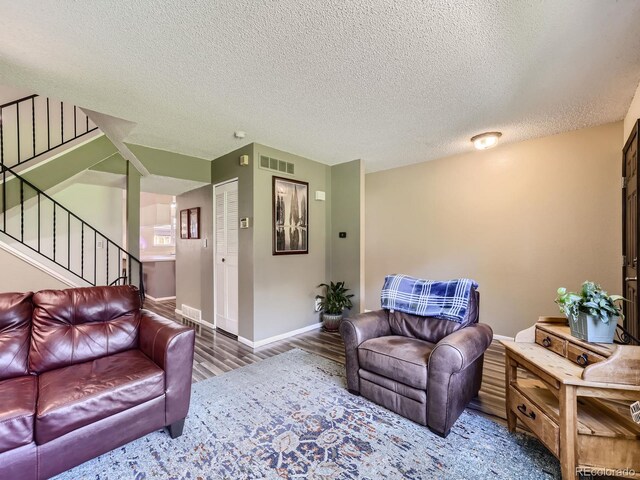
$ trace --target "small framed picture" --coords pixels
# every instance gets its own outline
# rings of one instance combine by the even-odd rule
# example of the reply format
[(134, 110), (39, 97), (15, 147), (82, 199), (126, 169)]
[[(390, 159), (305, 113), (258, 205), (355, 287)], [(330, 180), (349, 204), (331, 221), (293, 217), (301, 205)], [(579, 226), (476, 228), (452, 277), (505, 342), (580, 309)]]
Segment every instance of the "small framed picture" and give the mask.
[(188, 221), (189, 225), (189, 239), (200, 239), (200, 207), (196, 207), (189, 209), (189, 217)]
[(189, 227), (189, 210), (185, 209), (180, 211), (180, 239), (188, 239), (190, 230)]
[(273, 255), (308, 254), (309, 207), (308, 200), (308, 183), (274, 176), (273, 181), (273, 196), (272, 200), (273, 216)]

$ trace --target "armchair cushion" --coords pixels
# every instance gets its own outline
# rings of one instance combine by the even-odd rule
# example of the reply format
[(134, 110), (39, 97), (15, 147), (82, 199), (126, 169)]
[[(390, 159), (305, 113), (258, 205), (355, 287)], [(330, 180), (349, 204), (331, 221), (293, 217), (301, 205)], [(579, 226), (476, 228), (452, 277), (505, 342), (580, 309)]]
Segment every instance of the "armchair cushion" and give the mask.
[(421, 340), (409, 337), (397, 336), (386, 336), (367, 340), (358, 347), (358, 360), (361, 368), (418, 389), (426, 390), (427, 384), (427, 367), (434, 344)]
[(102, 358), (46, 372), (40, 375), (40, 383), (36, 422), (36, 443), (42, 444), (75, 430), (141, 404), (164, 394), (164, 372), (139, 350), (130, 350)]
[(37, 377), (31, 376), (23, 376), (0, 381), (0, 401), (2, 405), (0, 412), (0, 453), (33, 442), (33, 429), (37, 392)]

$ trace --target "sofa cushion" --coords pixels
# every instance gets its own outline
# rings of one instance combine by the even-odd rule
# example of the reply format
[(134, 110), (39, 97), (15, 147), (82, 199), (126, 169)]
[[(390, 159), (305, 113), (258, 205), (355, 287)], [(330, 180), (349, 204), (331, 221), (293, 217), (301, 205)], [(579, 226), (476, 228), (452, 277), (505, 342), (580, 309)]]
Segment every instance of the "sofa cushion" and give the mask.
[(28, 371), (28, 358), (32, 311), (32, 292), (26, 293), (0, 293), (0, 380), (27, 375)]
[(37, 373), (91, 360), (138, 347), (138, 330), (140, 319), (140, 299), (137, 288), (130, 286), (118, 286), (116, 287), (98, 287), (40, 291), (33, 295), (34, 310), (29, 365), (30, 370)]
[(361, 368), (394, 380), (418, 389), (426, 390), (427, 380), (427, 367), (430, 355), (435, 345), (429, 342), (409, 337), (395, 336), (386, 336), (367, 340), (358, 347), (358, 360)]
[(37, 376), (23, 376), (0, 381), (0, 453), (33, 442), (34, 417), (36, 408), (37, 388)]
[(42, 444), (81, 427), (98, 421), (147, 401), (163, 395), (165, 384), (163, 371), (139, 350), (130, 350), (87, 362), (45, 372), (40, 375), (35, 432), (36, 443)]
[(397, 335), (417, 338), (429, 342), (436, 343), (452, 333), (471, 324), (478, 322), (479, 316), (479, 292), (472, 287), (468, 308), (465, 317), (461, 323), (449, 320), (414, 315), (397, 311), (389, 311), (389, 322), (390, 328), (393, 334)]

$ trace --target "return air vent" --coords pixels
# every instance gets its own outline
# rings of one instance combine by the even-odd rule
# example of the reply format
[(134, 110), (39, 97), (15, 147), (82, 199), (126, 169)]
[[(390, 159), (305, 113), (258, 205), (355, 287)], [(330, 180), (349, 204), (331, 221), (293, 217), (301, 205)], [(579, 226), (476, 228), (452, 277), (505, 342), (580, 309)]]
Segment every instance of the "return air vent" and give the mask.
[(295, 172), (295, 166), (293, 163), (265, 156), (266, 155), (260, 155), (260, 168), (274, 171), (280, 173), (293, 175)]
[(199, 310), (193, 307), (183, 304), (182, 305), (181, 309), (182, 315), (183, 317), (187, 318), (196, 322), (201, 322), (201, 310)]

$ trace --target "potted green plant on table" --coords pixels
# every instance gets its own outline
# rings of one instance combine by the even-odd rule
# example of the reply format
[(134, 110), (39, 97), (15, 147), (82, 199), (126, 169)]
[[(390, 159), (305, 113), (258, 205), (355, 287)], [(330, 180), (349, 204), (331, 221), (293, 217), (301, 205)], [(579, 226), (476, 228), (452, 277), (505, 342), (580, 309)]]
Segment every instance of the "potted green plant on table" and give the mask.
[(351, 309), (353, 306), (351, 299), (354, 295), (346, 293), (350, 290), (345, 287), (345, 282), (330, 282), (330, 284), (321, 283), (318, 287), (325, 288), (324, 295), (317, 295), (316, 298), (319, 302), (320, 310), (322, 313), (323, 328), (327, 331), (333, 332), (338, 331), (343, 315), (343, 311)]
[(583, 284), (580, 293), (568, 292), (566, 288), (558, 288), (555, 303), (559, 304), (560, 309), (566, 316), (569, 322), (571, 333), (574, 337), (590, 342), (605, 343), (612, 343), (619, 319), (623, 317), (621, 306), (615, 303), (626, 299), (619, 295), (610, 295), (597, 284), (587, 281)]

